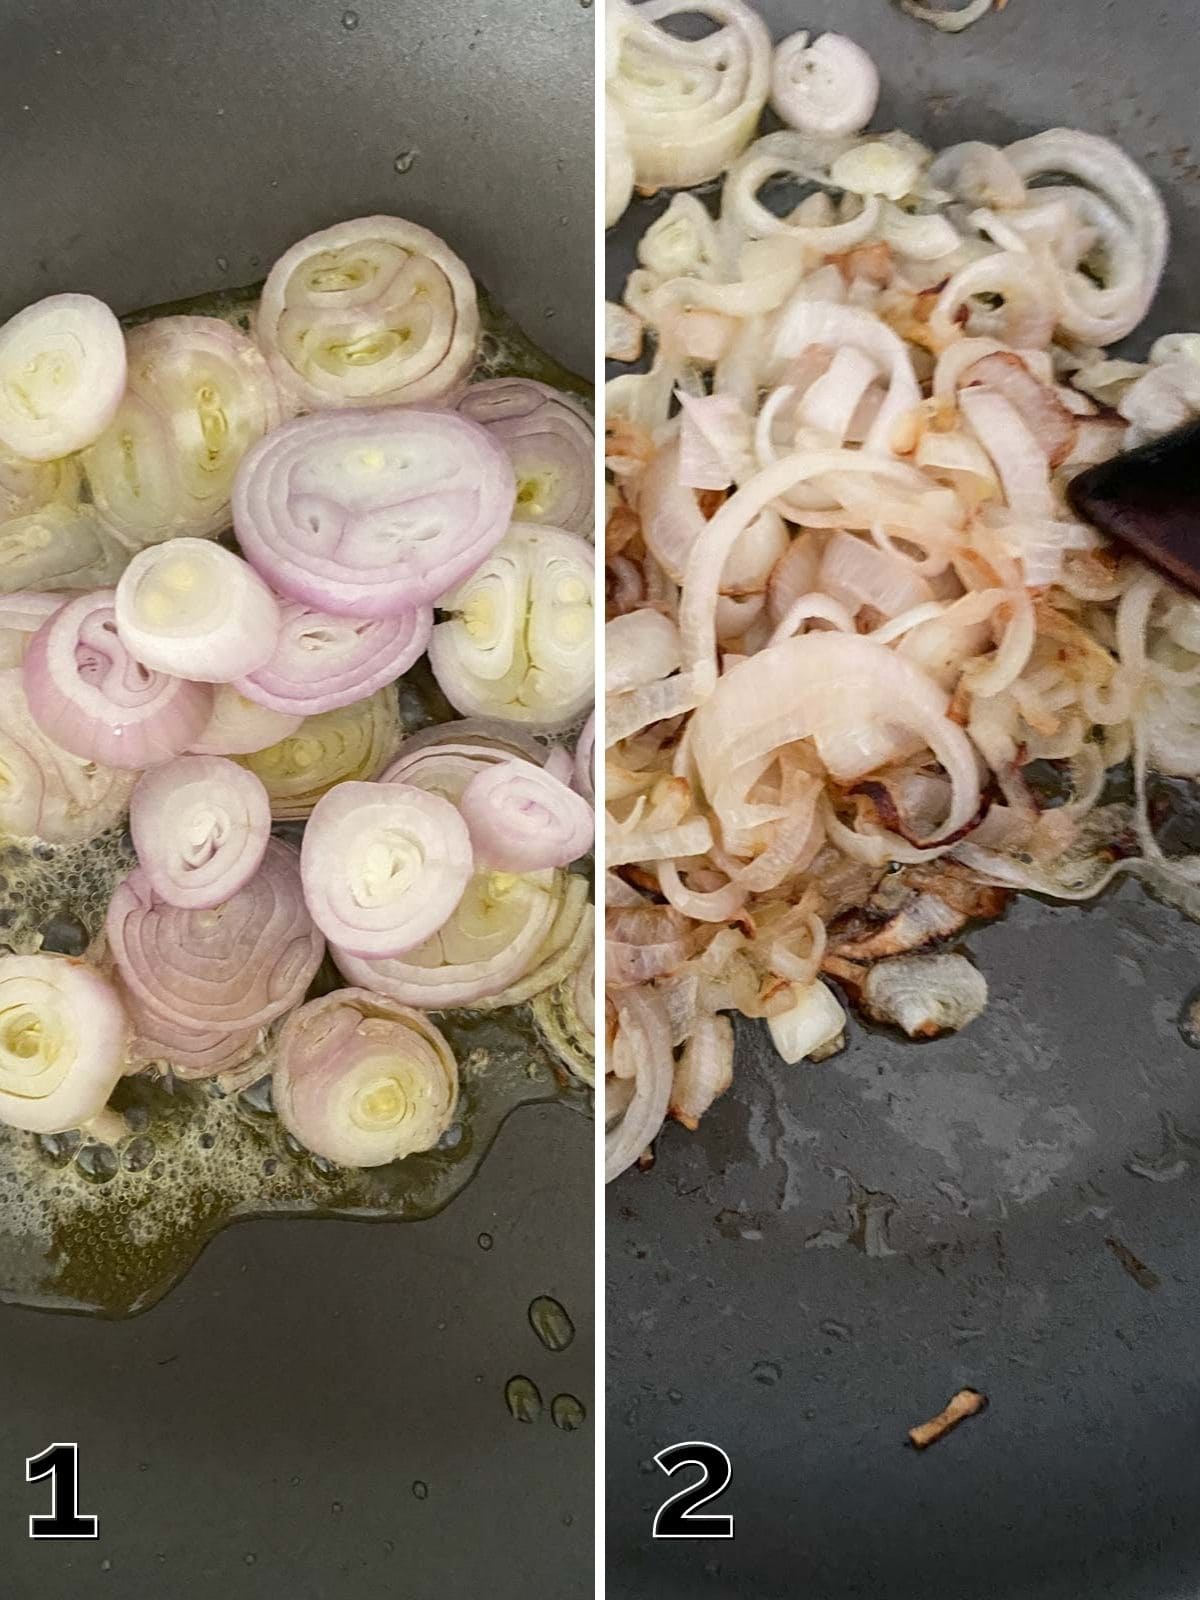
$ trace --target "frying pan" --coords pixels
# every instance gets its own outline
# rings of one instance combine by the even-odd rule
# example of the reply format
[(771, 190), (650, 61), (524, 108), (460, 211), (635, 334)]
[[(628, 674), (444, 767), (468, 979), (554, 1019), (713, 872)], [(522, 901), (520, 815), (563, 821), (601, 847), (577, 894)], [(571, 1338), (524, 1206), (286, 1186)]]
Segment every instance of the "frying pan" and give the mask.
[[(516, 1111), (471, 1186), (437, 1219), (407, 1226), (275, 1221), (244, 1224), (220, 1234), (182, 1285), (139, 1319), (114, 1323), (0, 1307), (0, 1343), (8, 1376), (0, 1425), (0, 1507), (6, 1600), (40, 1600), (79, 1588), (143, 1595), (427, 1600), (484, 1589), (500, 1598), (591, 1595), (592, 1421), (572, 1433), (551, 1424), (550, 1398), (571, 1393), (591, 1412), (591, 1124), (552, 1104)], [(571, 0), (242, 0), (109, 1), (104, 6), (0, 0), (0, 318), (43, 294), (70, 288), (98, 293), (121, 311), (255, 280), (288, 243), (338, 218), (380, 210), (409, 215), (444, 235), (533, 340), (578, 373), (591, 373), (593, 316), (591, 103), (593, 12)], [(25, 1484), (24, 1460), (57, 1439), (79, 1442), (81, 1510), (100, 1516), (97, 1542), (32, 1543), (25, 1517), (48, 1509), (48, 1484)], [(541, 1294), (565, 1306), (577, 1332), (566, 1350), (549, 1352), (531, 1328), (527, 1308)], [(547, 1408), (532, 1426), (514, 1421), (504, 1401), (505, 1382), (520, 1373), (537, 1383)]]
[[(1156, 1600), (1200, 1594), (1197, 1349), (1200, 1062), (1179, 1033), (1180, 1011), (1199, 980), (1200, 931), (1129, 884), (1088, 909), (1021, 900), (1004, 921), (974, 933), (968, 946), (991, 984), (991, 1007), (961, 1035), (921, 1047), (851, 1024), (849, 1050), (820, 1067), (782, 1065), (757, 1027), (740, 1030), (735, 1084), (692, 1135), (669, 1128), (649, 1174), (629, 1173), (608, 1190), (609, 1593), (616, 1600), (722, 1597), (902, 1600), (1076, 1600), (1103, 1595)], [(900, 126), (938, 145), (973, 136), (1002, 142), (1051, 125), (1079, 126), (1119, 139), (1162, 185), (1175, 231), (1170, 270), (1149, 324), (1134, 337), (1196, 324), (1200, 202), (1195, 86), (1200, 44), (1189, 0), (1145, 4), (1015, 0), (960, 36), (942, 36), (879, 0), (759, 0), (776, 38), (801, 27), (845, 31), (873, 52), (884, 82), (878, 127)], [(722, 1445), (732, 1461), (731, 1487), (706, 1510), (735, 1516), (733, 1541), (651, 1541), (652, 1512), (690, 1473), (669, 1481), (651, 1459), (664, 1446), (697, 1438)], [(968, 1384), (990, 1396), (989, 1409), (919, 1456), (904, 1446), (905, 1433)], [(610, 248), (610, 296), (619, 287), (651, 210), (644, 205)]]

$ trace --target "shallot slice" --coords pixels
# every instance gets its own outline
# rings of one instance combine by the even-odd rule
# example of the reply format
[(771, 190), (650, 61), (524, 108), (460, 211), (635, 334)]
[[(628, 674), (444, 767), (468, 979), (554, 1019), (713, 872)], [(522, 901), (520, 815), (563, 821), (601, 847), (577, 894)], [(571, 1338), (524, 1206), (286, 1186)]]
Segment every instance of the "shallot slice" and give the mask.
[(101, 434), (115, 413), (124, 392), (127, 368), (124, 337), (114, 313), (100, 301), (82, 293), (54, 295), (25, 308), (0, 328), (0, 441), (17, 455), (33, 461), (51, 461), (87, 446)]
[(471, 839), (460, 813), (442, 797), (402, 783), (347, 783), (329, 792), (316, 805), (306, 827), (301, 852), (301, 870), (307, 902), (316, 924), (337, 947), (363, 959), (400, 955), (432, 936), (446, 923), (460, 901), (473, 871)]

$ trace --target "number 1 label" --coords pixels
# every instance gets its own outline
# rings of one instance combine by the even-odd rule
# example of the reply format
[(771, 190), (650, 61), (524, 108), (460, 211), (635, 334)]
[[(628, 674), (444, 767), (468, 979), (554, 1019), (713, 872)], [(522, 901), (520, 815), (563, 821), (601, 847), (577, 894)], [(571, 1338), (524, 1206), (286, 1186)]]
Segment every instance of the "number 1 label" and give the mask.
[(51, 1481), (51, 1511), (29, 1516), (29, 1537), (35, 1539), (98, 1538), (98, 1517), (79, 1513), (78, 1506), (78, 1447), (76, 1443), (56, 1442), (40, 1453), (26, 1460), (26, 1476), (29, 1483), (49, 1477)]

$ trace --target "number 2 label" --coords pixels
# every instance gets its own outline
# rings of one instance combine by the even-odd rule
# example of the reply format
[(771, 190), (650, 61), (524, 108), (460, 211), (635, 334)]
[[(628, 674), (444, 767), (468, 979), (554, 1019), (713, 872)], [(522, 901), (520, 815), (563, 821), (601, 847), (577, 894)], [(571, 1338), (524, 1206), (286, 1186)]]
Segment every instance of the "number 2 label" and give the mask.
[(698, 1514), (701, 1508), (722, 1494), (731, 1481), (732, 1471), (729, 1457), (721, 1447), (705, 1441), (687, 1441), (660, 1450), (653, 1459), (668, 1476), (687, 1466), (699, 1467), (701, 1476), (670, 1497), (656, 1512), (652, 1528), (653, 1539), (712, 1538), (732, 1539), (734, 1535), (734, 1518), (726, 1514)]
[(51, 1481), (51, 1509), (49, 1513), (32, 1514), (29, 1518), (29, 1538), (98, 1538), (98, 1517), (80, 1514), (78, 1488), (78, 1447), (76, 1443), (56, 1442), (37, 1455), (26, 1459), (26, 1478), (29, 1483), (49, 1477)]

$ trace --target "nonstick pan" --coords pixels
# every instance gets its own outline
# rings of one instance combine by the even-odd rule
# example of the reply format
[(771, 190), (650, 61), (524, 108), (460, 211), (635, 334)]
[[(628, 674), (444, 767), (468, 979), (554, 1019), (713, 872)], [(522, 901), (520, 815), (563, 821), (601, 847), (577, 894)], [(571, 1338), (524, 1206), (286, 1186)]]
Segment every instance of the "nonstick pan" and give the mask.
[[(615, 1600), (810, 1597), (814, 1600), (1012, 1600), (1195, 1596), (1200, 1590), (1195, 1352), (1200, 1283), (1197, 1241), (1200, 1061), (1179, 1032), (1180, 1013), (1200, 978), (1200, 932), (1130, 884), (1085, 910), (1021, 900), (1006, 918), (968, 941), (993, 993), (989, 1011), (960, 1036), (918, 1047), (852, 1025), (849, 1050), (823, 1066), (784, 1067), (755, 1027), (741, 1031), (735, 1085), (692, 1135), (668, 1128), (649, 1174), (629, 1173), (608, 1190), (609, 1592)], [(1200, 197), (1195, 86), (1200, 40), (1188, 1), (1015, 0), (960, 36), (942, 36), (881, 0), (759, 0), (774, 33), (835, 28), (871, 49), (885, 84), (877, 127), (900, 126), (937, 145), (972, 137), (1002, 141), (1058, 124), (1116, 137), (1162, 184), (1175, 234), (1167, 279), (1149, 325), (1134, 338), (1196, 324)], [(731, 1457), (731, 1487), (705, 1511), (734, 1515), (734, 1540), (651, 1540), (653, 1510), (681, 1485), (654, 1466), (654, 1452), (686, 1440), (714, 1441)], [(922, 1455), (904, 1447), (905, 1433), (968, 1384), (990, 1396), (990, 1408)], [(610, 295), (617, 293), (650, 210), (643, 205), (610, 249)]]
[[(578, 1113), (553, 1104), (516, 1111), (471, 1186), (437, 1219), (412, 1225), (267, 1221), (222, 1232), (177, 1289), (142, 1317), (114, 1323), (0, 1306), (0, 1341), (8, 1378), (0, 1427), (0, 1524), (4, 1531), (4, 1596), (24, 1600), (114, 1588), (129, 1596), (432, 1599), (484, 1590), (503, 1599), (592, 1594), (592, 1126)], [(591, 82), (595, 13), (575, 0), (275, 0), (75, 3), (0, 0), (0, 319), (36, 297), (67, 288), (96, 292), (122, 311), (256, 280), (291, 241), (338, 218), (382, 210), (412, 216), (444, 235), (533, 340), (578, 373), (591, 374), (593, 311)], [(56, 1440), (79, 1443), (81, 1510), (99, 1515), (97, 1541), (31, 1542), (25, 1518), (49, 1509), (49, 1484), (25, 1484), (25, 1460)], [(576, 1332), (567, 1349), (549, 1351), (532, 1328), (528, 1308), (541, 1295), (565, 1306)], [(516, 1374), (536, 1383), (546, 1407), (533, 1425), (510, 1415), (504, 1386)], [(579, 1398), (588, 1416), (573, 1432), (551, 1423), (549, 1402), (559, 1393)]]

